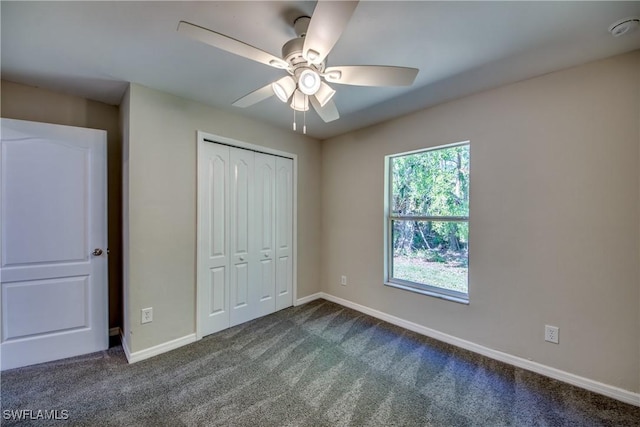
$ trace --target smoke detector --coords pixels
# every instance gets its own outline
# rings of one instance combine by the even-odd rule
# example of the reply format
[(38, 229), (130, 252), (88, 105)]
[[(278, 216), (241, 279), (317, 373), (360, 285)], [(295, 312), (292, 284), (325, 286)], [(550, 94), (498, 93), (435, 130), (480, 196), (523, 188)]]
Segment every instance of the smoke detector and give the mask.
[(637, 29), (640, 25), (640, 17), (636, 16), (632, 16), (617, 21), (610, 25), (608, 30), (614, 37), (618, 37), (633, 31)]

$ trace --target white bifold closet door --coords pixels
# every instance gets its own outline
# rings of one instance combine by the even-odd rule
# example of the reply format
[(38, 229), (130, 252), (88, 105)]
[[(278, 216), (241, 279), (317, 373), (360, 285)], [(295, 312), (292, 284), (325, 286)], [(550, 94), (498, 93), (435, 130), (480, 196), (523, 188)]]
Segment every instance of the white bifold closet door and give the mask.
[(198, 319), (202, 336), (263, 316), (292, 305), (292, 280), (293, 182), (292, 159), (214, 143), (200, 142), (198, 157)]

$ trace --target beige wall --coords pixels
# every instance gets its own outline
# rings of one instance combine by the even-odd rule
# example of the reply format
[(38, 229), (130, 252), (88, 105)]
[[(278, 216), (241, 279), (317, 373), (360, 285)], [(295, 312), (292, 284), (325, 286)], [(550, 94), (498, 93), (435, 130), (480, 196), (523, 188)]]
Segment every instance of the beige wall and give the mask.
[[(196, 131), (200, 130), (246, 142), (297, 154), (299, 163), (298, 186), (298, 298), (320, 291), (320, 170), (321, 147), (319, 142), (290, 131), (283, 130), (135, 84), (129, 90), (128, 208), (129, 232), (128, 279), (128, 314), (131, 320), (128, 330), (130, 350), (136, 352), (195, 332), (196, 278)], [(140, 309), (153, 306), (154, 321), (148, 324), (140, 325)]]
[(105, 130), (107, 134), (108, 188), (108, 242), (110, 251), (109, 260), (109, 327), (119, 327), (121, 323), (121, 299), (121, 227), (121, 138), (118, 107), (74, 96), (59, 93), (2, 80), (1, 85), (1, 117)]
[[(634, 392), (640, 391), (640, 296), (639, 251), (640, 196), (640, 52), (631, 53), (484, 92), (322, 142), (322, 227), (322, 287), (326, 292), (475, 343)], [(467, 140), (471, 141), (470, 246), (469, 306), (383, 286), (383, 175), (385, 155)], [(543, 332), (545, 323), (560, 327), (560, 345), (544, 343)], [(340, 275), (348, 275), (348, 286), (340, 287)]]
[[(122, 152), (117, 107), (3, 81), (1, 115), (5, 117), (105, 129), (109, 138), (110, 326), (120, 325), (121, 232), (128, 243), (124, 252), (125, 320), (127, 346), (136, 352), (195, 332), (195, 239), (196, 129), (297, 154), (299, 162), (298, 203), (298, 298), (321, 290), (463, 339), (628, 390), (640, 390), (640, 51), (544, 76), (471, 96), (321, 143), (305, 137), (135, 84), (131, 86), (119, 110), (125, 148)], [(384, 155), (471, 139), (470, 304), (466, 306), (383, 286), (383, 163)], [(560, 326), (561, 344), (556, 346), (542, 340), (544, 323)], [(154, 306), (154, 322), (143, 326), (139, 324), (140, 308)], [(339, 286), (340, 275), (348, 275), (348, 287)], [(119, 222), (122, 193), (125, 224)]]

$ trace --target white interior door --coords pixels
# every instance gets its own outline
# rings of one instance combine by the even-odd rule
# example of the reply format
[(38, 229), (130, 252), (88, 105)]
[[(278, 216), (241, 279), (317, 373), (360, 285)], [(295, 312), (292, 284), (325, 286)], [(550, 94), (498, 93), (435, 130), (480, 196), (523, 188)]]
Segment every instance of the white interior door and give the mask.
[(1, 239), (0, 250), (1, 364), (2, 370), (103, 350), (108, 347), (108, 335), (106, 163), (106, 131), (6, 119), (2, 119), (0, 171)]

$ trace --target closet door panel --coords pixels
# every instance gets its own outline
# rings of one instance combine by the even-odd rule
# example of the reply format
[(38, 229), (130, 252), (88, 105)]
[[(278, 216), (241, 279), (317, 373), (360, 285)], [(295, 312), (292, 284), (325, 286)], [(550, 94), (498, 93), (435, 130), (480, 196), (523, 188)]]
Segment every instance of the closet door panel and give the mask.
[(293, 302), (292, 292), (293, 274), (292, 248), (293, 242), (293, 160), (284, 158), (276, 157), (276, 164), (276, 258), (276, 311), (291, 306)]
[(257, 315), (261, 316), (275, 312), (275, 275), (274, 258), (275, 252), (274, 248), (275, 220), (275, 191), (276, 157), (271, 155), (255, 153), (255, 194), (256, 206), (255, 215), (256, 231), (255, 235), (258, 261), (258, 266), (255, 301), (257, 305)]
[(207, 335), (229, 327), (229, 294), (228, 283), (229, 241), (228, 237), (229, 217), (229, 147), (214, 144), (205, 144), (199, 147), (198, 160), (198, 271), (199, 293), (198, 298), (199, 324), (202, 335)]
[(230, 276), (230, 322), (231, 326), (239, 324), (254, 318), (250, 302), (250, 288), (253, 281), (251, 265), (255, 262), (251, 241), (254, 234), (254, 193), (253, 189), (254, 175), (254, 155), (252, 151), (230, 148), (230, 267), (232, 272)]
[[(208, 315), (214, 315), (221, 314), (226, 311), (225, 285), (226, 279), (226, 270), (224, 266), (222, 267), (210, 268), (209, 296)], [(228, 321), (224, 323), (228, 323)]]
[(245, 262), (241, 262), (234, 265), (231, 281), (232, 285), (232, 291), (233, 309), (237, 311), (238, 309), (243, 308), (250, 303), (249, 294), (249, 264)]

